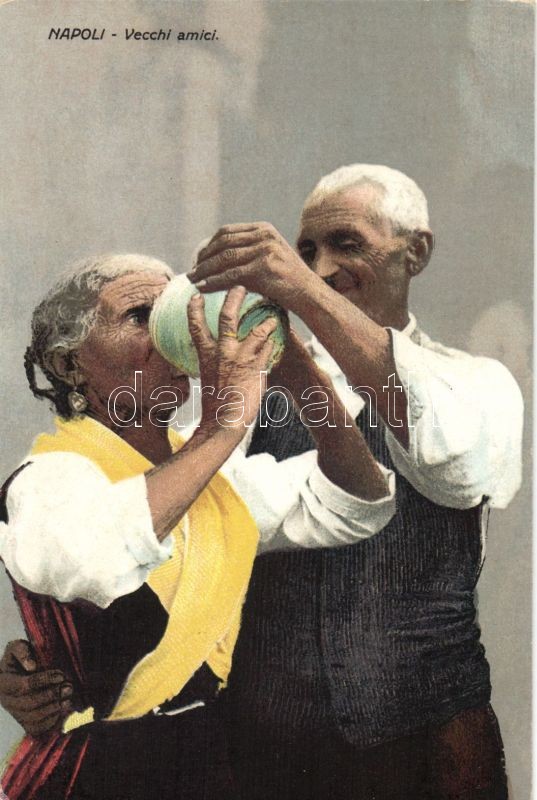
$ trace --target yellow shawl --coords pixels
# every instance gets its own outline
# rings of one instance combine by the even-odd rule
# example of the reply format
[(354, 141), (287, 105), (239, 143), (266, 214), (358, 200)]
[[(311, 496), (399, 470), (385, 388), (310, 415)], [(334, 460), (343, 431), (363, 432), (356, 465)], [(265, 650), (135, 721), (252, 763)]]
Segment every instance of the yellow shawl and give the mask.
[[(180, 524), (173, 530), (174, 548), (172, 559), (151, 572), (148, 583), (169, 613), (167, 628), (158, 646), (134, 667), (108, 720), (122, 720), (142, 716), (178, 693), (205, 661), (224, 683), (231, 668), (231, 657), (239, 630), (241, 609), (250, 576), (258, 538), (257, 528), (247, 508), (223, 476), (217, 473), (188, 511), (188, 526)], [(78, 453), (92, 460), (113, 483), (145, 472), (154, 465), (110, 430), (90, 417), (70, 421), (56, 420), (56, 433), (38, 435), (32, 449), (33, 454), (57, 451)], [(92, 708), (81, 714), (72, 714), (63, 730), (69, 730), (93, 719)], [(170, 441), (175, 452), (184, 443), (180, 436), (169, 430)]]

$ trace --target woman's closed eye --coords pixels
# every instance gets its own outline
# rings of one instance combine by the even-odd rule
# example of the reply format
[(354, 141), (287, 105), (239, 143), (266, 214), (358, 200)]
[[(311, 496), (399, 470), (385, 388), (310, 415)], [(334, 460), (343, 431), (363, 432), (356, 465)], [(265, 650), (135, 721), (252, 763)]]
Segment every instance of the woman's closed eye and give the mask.
[(141, 325), (147, 324), (151, 311), (151, 306), (147, 304), (143, 304), (131, 308), (126, 312), (125, 317), (130, 320), (134, 321), (136, 324)]

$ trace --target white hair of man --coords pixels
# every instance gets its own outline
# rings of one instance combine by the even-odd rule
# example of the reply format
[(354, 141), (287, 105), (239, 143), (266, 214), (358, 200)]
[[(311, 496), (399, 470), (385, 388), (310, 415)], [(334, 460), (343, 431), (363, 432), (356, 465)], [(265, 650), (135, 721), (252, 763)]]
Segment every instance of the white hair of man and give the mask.
[[(138, 254), (106, 254), (76, 262), (63, 274), (35, 309), (32, 318), (32, 339), (25, 355), (25, 367), (30, 387), (34, 395), (52, 400), (58, 411), (65, 416), (70, 416), (65, 397), (68, 389), (50, 370), (50, 358), (55, 351), (73, 352), (86, 339), (97, 319), (97, 309), (99, 294), (104, 286), (122, 275), (147, 271), (171, 278), (175, 276), (170, 266), (155, 258)], [(34, 365), (37, 365), (50, 382), (53, 388), (41, 389), (37, 387)]]
[(320, 179), (320, 180), (306, 199), (303, 210), (320, 203), (327, 197), (361, 185), (370, 185), (379, 189), (379, 202), (374, 210), (388, 220), (397, 234), (406, 234), (419, 230), (428, 230), (429, 222), (427, 201), (423, 192), (414, 181), (402, 172), (383, 165), (353, 164), (339, 168)]

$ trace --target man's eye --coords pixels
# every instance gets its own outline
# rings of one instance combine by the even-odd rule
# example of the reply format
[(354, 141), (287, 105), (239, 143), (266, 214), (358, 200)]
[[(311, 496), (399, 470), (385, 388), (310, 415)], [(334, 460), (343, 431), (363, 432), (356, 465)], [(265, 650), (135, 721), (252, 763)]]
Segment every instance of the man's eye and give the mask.
[(151, 306), (139, 306), (129, 310), (126, 315), (127, 319), (133, 320), (135, 322), (140, 325), (146, 324), (149, 318), (151, 310)]
[(362, 252), (362, 246), (358, 242), (354, 241), (349, 241), (347, 242), (343, 242), (339, 243), (339, 247), (341, 251), (352, 253), (358, 253)]

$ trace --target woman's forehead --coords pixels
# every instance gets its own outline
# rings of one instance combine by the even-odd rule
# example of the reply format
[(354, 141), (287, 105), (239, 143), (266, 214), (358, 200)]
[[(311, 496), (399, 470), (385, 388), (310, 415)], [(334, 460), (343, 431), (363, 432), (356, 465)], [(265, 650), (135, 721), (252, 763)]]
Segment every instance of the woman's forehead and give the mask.
[(119, 310), (132, 303), (152, 303), (162, 292), (169, 281), (168, 277), (162, 274), (144, 270), (139, 272), (129, 273), (121, 275), (105, 285), (99, 295), (99, 306), (112, 310)]

